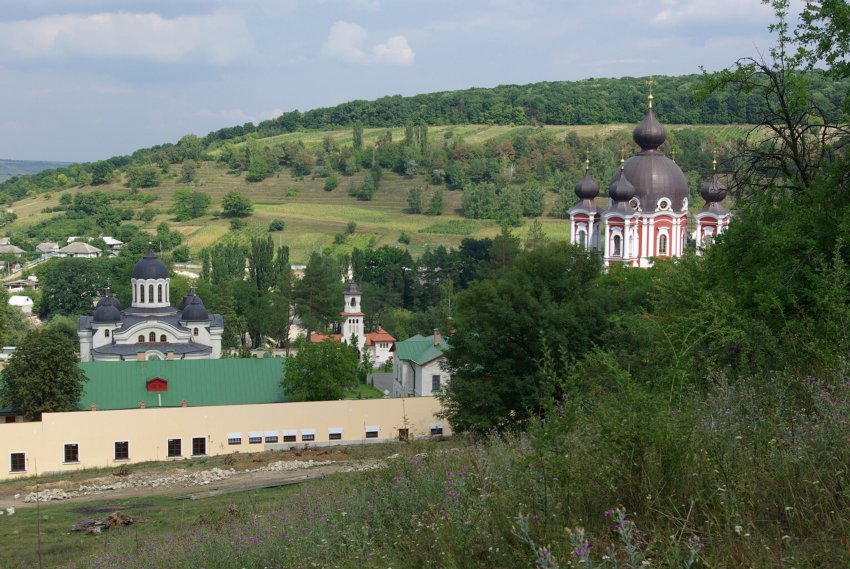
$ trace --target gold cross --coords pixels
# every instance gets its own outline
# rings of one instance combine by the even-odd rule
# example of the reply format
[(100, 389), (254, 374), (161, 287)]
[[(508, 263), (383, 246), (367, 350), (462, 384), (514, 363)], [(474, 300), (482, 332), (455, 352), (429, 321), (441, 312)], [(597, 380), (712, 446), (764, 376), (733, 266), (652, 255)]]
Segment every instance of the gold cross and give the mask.
[(716, 172), (717, 160), (717, 155), (718, 153), (716, 148), (714, 148), (712, 152), (713, 157), (712, 164), (713, 171)]
[(656, 82), (653, 75), (646, 82), (649, 91), (648, 98), (648, 105), (651, 110), (652, 107), (654, 97), (652, 93), (652, 89)]
[(585, 160), (585, 171), (589, 170), (589, 166), (590, 162), (589, 158), (590, 154), (590, 147), (587, 147), (585, 155), (586, 155)]

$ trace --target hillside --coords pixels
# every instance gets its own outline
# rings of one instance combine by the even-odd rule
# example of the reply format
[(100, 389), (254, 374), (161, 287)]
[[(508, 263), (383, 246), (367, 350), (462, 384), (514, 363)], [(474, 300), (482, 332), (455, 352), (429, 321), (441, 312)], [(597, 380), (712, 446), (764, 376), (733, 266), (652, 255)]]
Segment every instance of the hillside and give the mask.
[[(336, 174), (340, 185), (332, 191), (324, 191), (325, 177), (316, 169), (312, 175), (297, 177), (284, 167), (260, 182), (246, 182), (244, 173), (235, 172), (220, 160), (219, 149), (208, 153), (209, 160), (199, 162), (194, 181), (188, 184), (179, 182), (180, 165), (173, 165), (162, 175), (160, 186), (139, 190), (156, 198), (149, 204), (131, 201), (125, 184), (126, 174), (116, 173), (108, 183), (53, 190), (17, 201), (12, 208), (18, 218), (4, 227), (6, 235), (22, 233), (36, 242), (43, 239), (62, 240), (70, 229), (37, 227), (39, 223), (61, 214), (45, 210), (58, 207), (63, 194), (102, 191), (138, 213), (145, 208), (154, 210), (152, 219), (139, 223), (141, 228), (152, 232), (163, 220), (182, 234), (194, 253), (220, 240), (246, 242), (254, 235), (265, 234), (272, 219), (283, 219), (286, 230), (272, 233), (275, 243), (290, 246), (292, 262), (304, 262), (311, 252), (331, 248), (339, 251), (397, 243), (402, 232), (410, 236), (409, 250), (416, 256), (432, 245), (457, 246), (464, 237), (492, 237), (499, 233), (499, 224), (490, 219), (469, 219), (462, 217), (462, 191), (450, 191), (444, 184), (433, 185), (427, 169), (412, 177), (385, 170), (377, 190), (370, 201), (360, 201), (349, 195), (348, 188), (360, 184), (369, 174), (369, 168), (347, 175)], [(592, 126), (550, 126), (543, 128), (520, 126), (474, 125), (430, 127), (428, 134), (432, 147), (450, 143), (455, 146), (481, 150), (488, 145), (547, 136), (559, 147), (571, 133), (608, 149), (611, 172), (614, 167), (613, 155), (619, 153), (619, 141), (629, 138), (633, 125), (619, 124)], [(350, 152), (352, 144), (352, 129), (305, 131), (249, 140), (261, 149), (274, 149), (283, 144), (302, 144), (311, 153), (319, 152), (327, 140)], [(212, 201), (208, 215), (178, 223), (170, 213), (175, 189), (189, 188), (208, 194)], [(246, 219), (247, 227), (236, 231), (230, 230), (229, 220), (215, 215), (225, 194), (236, 189), (254, 202), (254, 214)], [(547, 235), (553, 239), (567, 239), (567, 224), (556, 213), (559, 197), (553, 180), (540, 180), (544, 192), (545, 208), (540, 220)], [(744, 136), (745, 126), (684, 126), (668, 125), (672, 138), (688, 131), (698, 140), (709, 138), (717, 143), (725, 143)], [(444, 188), (444, 213), (440, 217), (407, 213), (407, 193), (418, 186), (428, 196), (437, 188)], [(365, 148), (373, 147), (387, 133), (387, 129), (366, 129), (363, 134)], [(563, 189), (569, 198), (578, 173), (561, 175)], [(335, 235), (344, 233), (350, 222), (356, 223), (355, 232), (342, 243), (335, 243)], [(393, 140), (403, 140), (404, 128), (390, 129)], [(604, 185), (610, 173), (603, 170), (598, 179)], [(237, 150), (249, 144), (243, 140), (232, 145)], [(516, 232), (523, 237), (528, 228), (527, 224)], [(579, 168), (578, 160), (573, 159), (572, 169)]]

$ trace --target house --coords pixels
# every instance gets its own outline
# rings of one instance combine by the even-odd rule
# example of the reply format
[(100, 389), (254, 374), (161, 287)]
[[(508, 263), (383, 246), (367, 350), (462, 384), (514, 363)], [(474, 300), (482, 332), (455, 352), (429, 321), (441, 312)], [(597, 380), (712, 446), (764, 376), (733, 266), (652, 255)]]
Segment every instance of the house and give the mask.
[(14, 295), (9, 297), (8, 304), (17, 308), (24, 314), (28, 315), (32, 314), (33, 306), (33, 301), (30, 297), (19, 295)]
[(176, 307), (172, 306), (170, 294), (170, 273), (168, 267), (149, 249), (146, 255), (134, 265), (131, 275), (132, 298), (130, 307), (123, 309), (108, 289), (95, 308), (93, 315), (79, 317), (77, 326), (81, 361), (132, 361), (140, 359), (219, 359), (221, 355), (221, 339), (224, 329), (222, 315), (208, 313), (201, 299), (191, 290)]
[(26, 279), (9, 281), (4, 283), (4, 287), (7, 292), (20, 292), (20, 291), (37, 289), (39, 285), (38, 278), (35, 276), (31, 276)]
[(101, 256), (102, 250), (87, 243), (79, 242), (74, 241), (58, 250), (57, 252), (60, 256), (65, 257), (95, 258)]
[(2, 244), (0, 247), (0, 254), (12, 254), (19, 257), (26, 251), (14, 245), (8, 244)]
[(421, 396), (432, 396), (439, 392), (450, 380), (450, 374), (444, 368), (445, 357), (444, 353), (448, 348), (448, 344), (440, 335), (439, 331), (435, 330), (432, 336), (417, 335), (403, 341), (394, 342), (393, 371), (393, 397)]
[(43, 242), (36, 246), (36, 252), (43, 254), (41, 255), (55, 254), (59, 251), (59, 246), (57, 242)]
[(102, 239), (112, 253), (117, 254), (120, 250), (124, 243), (121, 241), (114, 238), (110, 236), (101, 236)]

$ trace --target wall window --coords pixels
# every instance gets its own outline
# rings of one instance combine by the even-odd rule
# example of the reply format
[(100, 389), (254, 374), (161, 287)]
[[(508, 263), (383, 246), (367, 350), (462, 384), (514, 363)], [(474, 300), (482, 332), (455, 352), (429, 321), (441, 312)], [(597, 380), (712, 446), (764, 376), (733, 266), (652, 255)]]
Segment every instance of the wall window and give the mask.
[(79, 449), (78, 444), (74, 443), (64, 444), (64, 463), (79, 463)]
[(380, 427), (374, 426), (367, 426), (365, 430), (365, 438), (378, 438), (379, 428)]
[(430, 434), (435, 436), (442, 435), (443, 433), (443, 428), (442, 424), (432, 424), (430, 430)]
[(155, 342), (156, 340), (156, 336), (155, 332), (150, 332), (149, 335), (149, 341), (151, 342)]
[(182, 440), (178, 438), (179, 439), (168, 439), (167, 444), (167, 457), (182, 457)]
[(352, 297), (350, 304), (353, 308), (355, 306), (355, 302), (356, 302), (354, 297)]
[(265, 437), (265, 443), (278, 443), (279, 441), (279, 436), (276, 434), (266, 434)]
[(157, 287), (158, 291), (158, 302), (163, 302), (163, 288), (161, 284), (160, 283)]
[(341, 431), (339, 432), (333, 432), (329, 433), (329, 440), (341, 440), (342, 438), (342, 433)]
[(658, 239), (658, 255), (668, 255), (668, 236), (665, 234), (661, 234)]
[(301, 438), (302, 442), (308, 442), (315, 441), (315, 434), (302, 434)]
[(619, 235), (613, 235), (613, 256), (621, 256), (622, 242), (622, 237)]
[(579, 231), (578, 234), (578, 244), (581, 248), (585, 248), (586, 246), (586, 232), (584, 231)]
[(167, 342), (167, 338), (164, 334), (160, 336), (160, 342), (164, 343)]
[(199, 331), (199, 329), (198, 328), (194, 328), (193, 331), (193, 335), (196, 336), (198, 335)]
[(129, 441), (118, 441), (114, 443), (114, 460), (129, 460)]
[(139, 285), (139, 302), (144, 304), (145, 300), (145, 288), (143, 284)]
[(262, 435), (258, 435), (250, 434), (248, 440), (249, 444), (260, 444), (264, 441)]
[(283, 442), (296, 442), (296, 435), (292, 434), (285, 434), (283, 437)]
[(145, 342), (145, 338), (144, 335), (139, 335), (137, 339), (138, 343), (143, 343)]
[(110, 335), (110, 331), (109, 329), (105, 329), (104, 331), (104, 335), (105, 337), (109, 337)]
[(151, 283), (148, 287), (148, 302), (153, 304), (154, 300), (154, 287)]
[(434, 392), (439, 391), (441, 387), (441, 379), (440, 375), (432, 375), (432, 382), (431, 391)]
[(11, 453), (10, 458), (10, 472), (26, 472), (26, 454), (22, 452), (19, 453)]
[(206, 437), (192, 437), (192, 456), (201, 456), (207, 454), (206, 449)]
[(228, 445), (238, 445), (242, 444), (242, 441), (241, 434), (228, 434)]

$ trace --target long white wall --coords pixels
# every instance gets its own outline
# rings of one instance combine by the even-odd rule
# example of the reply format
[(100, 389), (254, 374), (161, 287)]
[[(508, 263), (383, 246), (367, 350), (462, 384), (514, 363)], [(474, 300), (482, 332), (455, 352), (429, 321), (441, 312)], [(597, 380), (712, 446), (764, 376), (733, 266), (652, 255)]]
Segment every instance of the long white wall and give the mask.
[[(438, 399), (430, 397), (202, 407), (136, 409), (109, 411), (85, 411), (44, 414), (41, 422), (0, 424), (0, 479), (41, 473), (71, 471), (85, 468), (116, 467), (123, 464), (159, 460), (178, 460), (192, 457), (193, 439), (204, 439), (205, 455), (218, 455), (236, 452), (253, 452), (276, 447), (266, 443), (266, 436), (278, 436), (278, 445), (318, 445), (399, 440), (399, 430), (407, 428), (410, 438), (430, 436), (433, 428), (440, 426), (444, 434), (450, 434), (448, 422), (436, 418), (441, 409)], [(12, 473), (12, 454), (25, 453), (25, 471)], [(168, 440), (181, 440), (181, 457), (168, 459)], [(65, 463), (65, 445), (77, 445), (78, 462)], [(115, 459), (116, 443), (127, 442), (129, 460)], [(263, 442), (252, 444), (248, 439), (261, 433)], [(286, 435), (297, 439), (288, 443), (282, 438)], [(239, 444), (231, 444), (239, 434)]]

